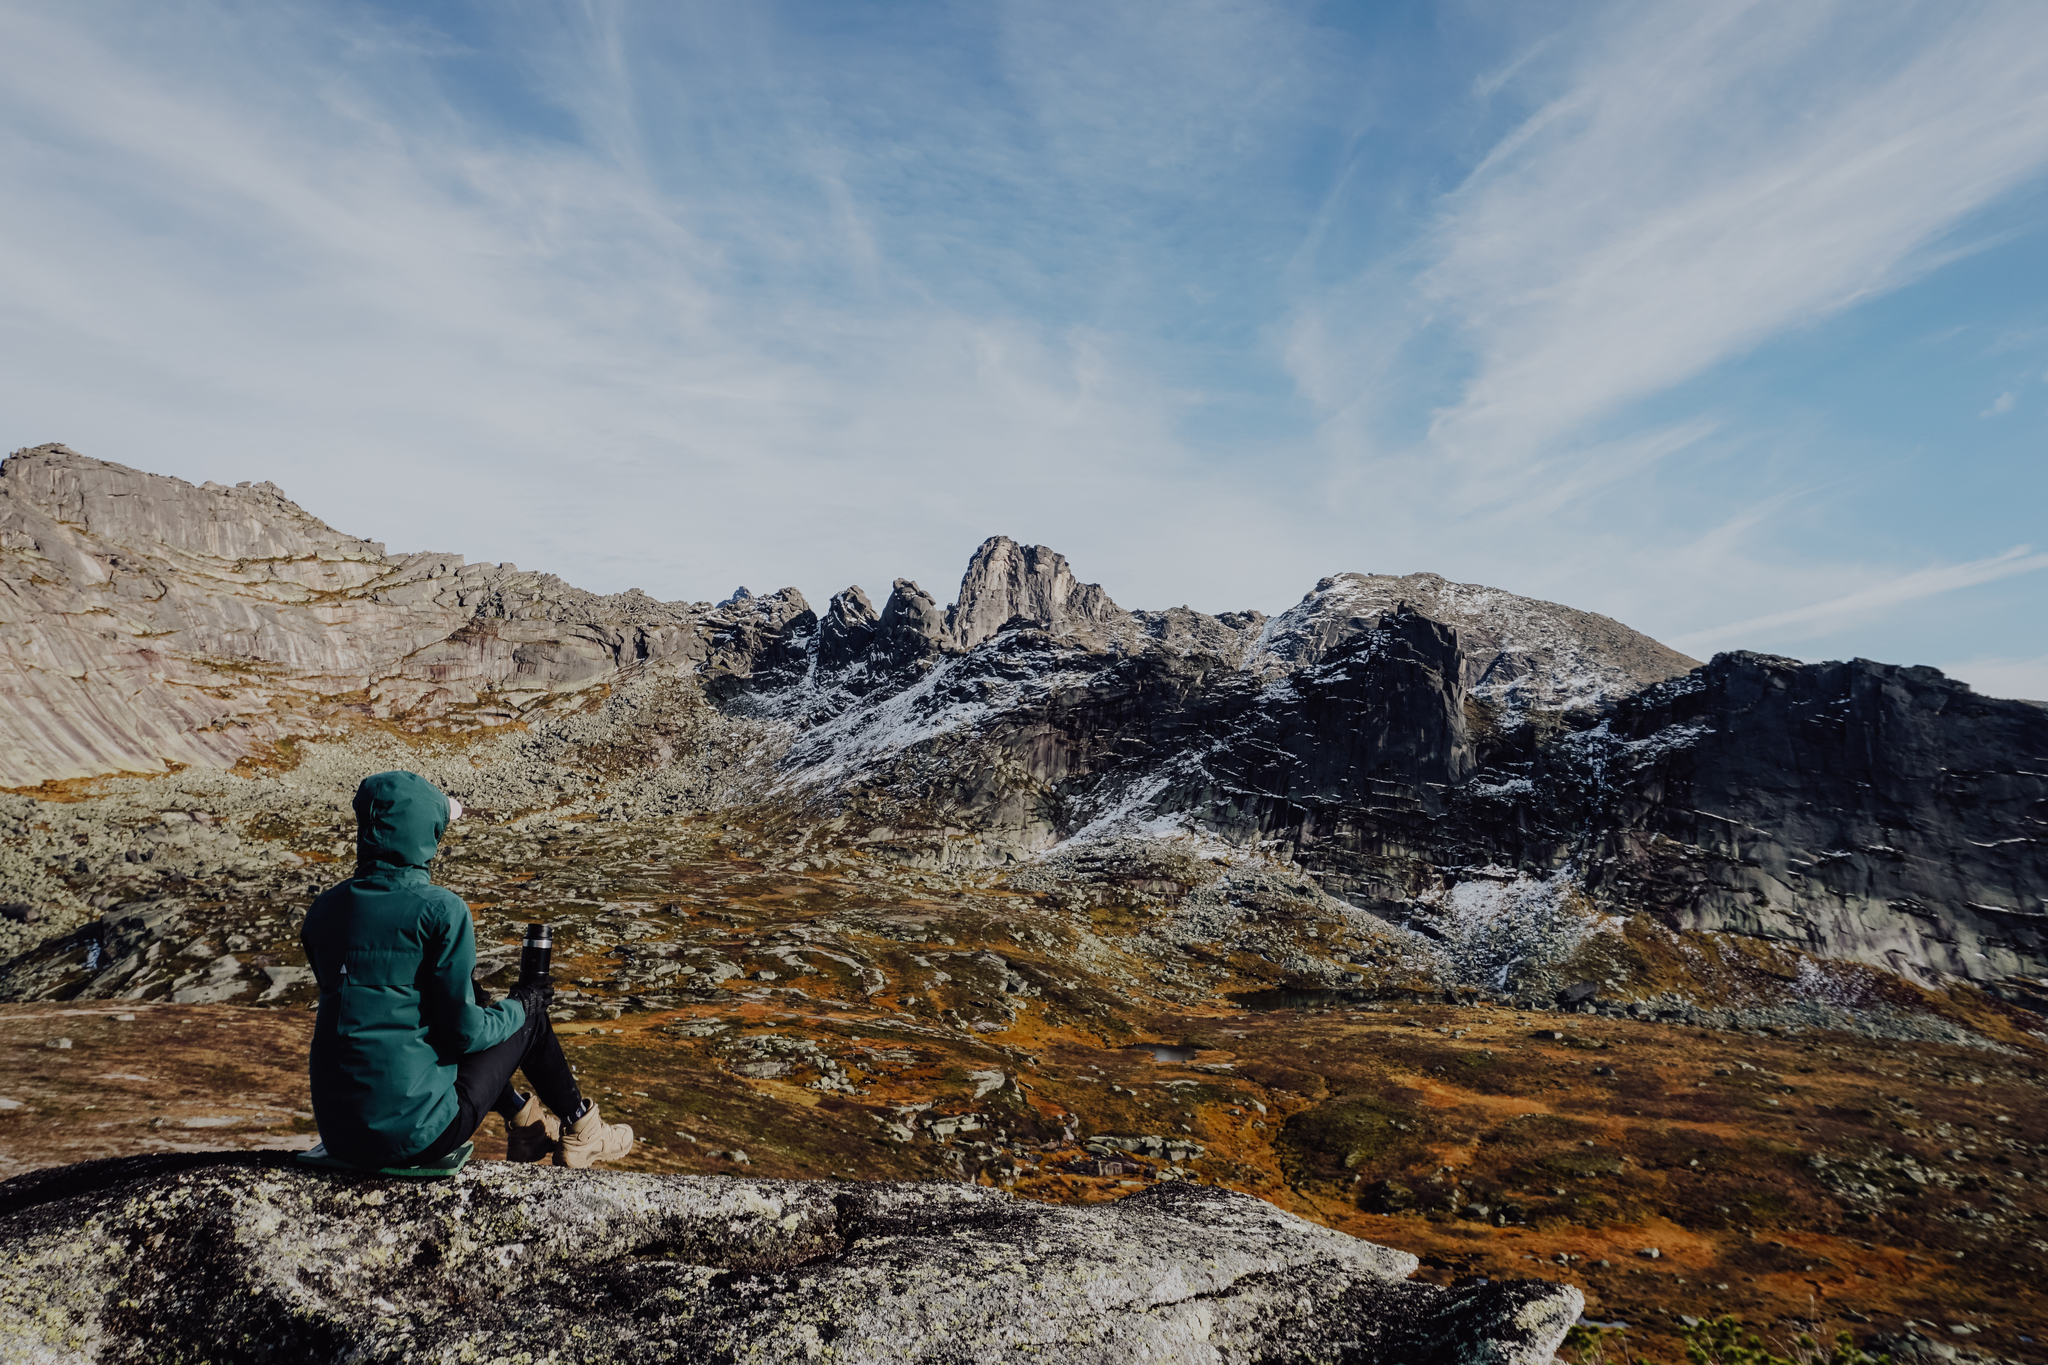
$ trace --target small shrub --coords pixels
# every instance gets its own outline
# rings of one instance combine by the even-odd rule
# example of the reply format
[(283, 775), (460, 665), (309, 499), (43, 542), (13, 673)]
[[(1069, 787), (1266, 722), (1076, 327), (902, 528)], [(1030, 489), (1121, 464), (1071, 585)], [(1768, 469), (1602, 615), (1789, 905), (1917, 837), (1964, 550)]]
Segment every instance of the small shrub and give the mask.
[(1847, 1331), (1839, 1332), (1831, 1348), (1823, 1346), (1813, 1337), (1804, 1333), (1794, 1339), (1789, 1357), (1775, 1354), (1756, 1333), (1746, 1331), (1740, 1321), (1732, 1317), (1721, 1317), (1687, 1329), (1682, 1333), (1690, 1365), (1891, 1365), (1890, 1356), (1873, 1356), (1861, 1350)]
[[(1681, 1334), (1689, 1365), (1893, 1365), (1889, 1355), (1872, 1355), (1863, 1351), (1846, 1330), (1837, 1334), (1831, 1347), (1821, 1345), (1812, 1335), (1802, 1334), (1794, 1339), (1788, 1356), (1775, 1353), (1758, 1334), (1748, 1331), (1737, 1318), (1723, 1317), (1687, 1327)], [(1624, 1331), (1581, 1324), (1569, 1328), (1557, 1358), (1573, 1365), (1656, 1365), (1647, 1358), (1636, 1359), (1628, 1353)]]

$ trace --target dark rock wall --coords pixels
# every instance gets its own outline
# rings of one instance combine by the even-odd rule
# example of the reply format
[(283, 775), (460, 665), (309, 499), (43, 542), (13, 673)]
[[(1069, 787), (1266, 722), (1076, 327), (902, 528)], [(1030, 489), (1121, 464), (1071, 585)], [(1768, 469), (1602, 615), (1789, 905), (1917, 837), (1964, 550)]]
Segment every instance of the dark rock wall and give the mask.
[(1979, 696), (1934, 670), (1860, 661), (1812, 664), (1741, 652), (1718, 657), (1697, 674), (1698, 687), (1657, 689), (1620, 709), (1613, 721), (1618, 763), (1595, 882), (1617, 900), (1657, 911), (1673, 924), (1786, 939), (1823, 955), (1987, 979), (2048, 967), (2048, 708)]
[(871, 647), (878, 624), (878, 616), (862, 589), (855, 585), (832, 597), (821, 623), (817, 659), (820, 670), (838, 671), (865, 657)]
[(1218, 777), (1217, 804), (1249, 813), (1264, 834), (1281, 826), (1293, 811), (1316, 806), (1394, 803), (1408, 810), (1439, 814), (1446, 792), (1469, 777), (1478, 763), (1468, 731), (1457, 632), (1403, 607), (1369, 631), (1329, 651), (1319, 664), (1272, 685), (1262, 693), (1254, 715), (1246, 717), (1245, 742), (1219, 753), (1209, 766)]
[[(984, 697), (1012, 698), (969, 740), (950, 735), (912, 747), (878, 783), (966, 819), (1002, 844), (1038, 847), (1117, 814), (1188, 812), (1242, 837), (1269, 837), (1331, 807), (1353, 802), (1424, 817), (1441, 812), (1446, 794), (1471, 774), (1477, 761), (1467, 727), (1455, 632), (1413, 612), (1402, 612), (1287, 679), (1265, 682), (1212, 655), (1151, 653), (1134, 656), (1071, 650), (1046, 631), (1010, 629), (951, 666), (924, 703), (933, 710), (970, 705)], [(819, 761), (799, 748), (790, 761), (795, 767)]]
[(1854, 662), (1813, 664), (1738, 652), (1627, 700), (1599, 723), (1531, 724), (1485, 739), (1485, 763), (1446, 801), (1444, 819), (1421, 822), (1383, 802), (1303, 802), (1289, 829), (1265, 821), (1332, 890), (1391, 916), (1450, 868), (1488, 866), (1542, 875), (1569, 868), (1598, 902), (1616, 913), (1653, 912), (1671, 926), (1774, 938), (1827, 957), (1985, 981), (2048, 970), (2048, 708), (1983, 697), (1929, 669)]
[(897, 578), (881, 613), (871, 649), (871, 658), (879, 669), (891, 671), (922, 667), (937, 657), (943, 647), (945, 614), (933, 597), (912, 580)]
[(1275, 840), (1334, 893), (1397, 922), (1409, 922), (1418, 901), (1465, 877), (1569, 874), (1596, 902), (1615, 913), (1653, 912), (1671, 926), (1780, 939), (1824, 956), (1986, 981), (2048, 968), (2048, 708), (1980, 697), (1932, 670), (1860, 662), (1811, 665), (1733, 653), (1599, 713), (1511, 712), (1473, 699), (1458, 632), (1404, 606), (1290, 675), (1267, 682), (1210, 653), (1119, 655), (1074, 649), (1049, 632), (1014, 628), (953, 663), (927, 703), (935, 709), (1009, 697), (974, 735), (912, 744), (882, 785), (914, 793), (1001, 848), (1036, 848), (1115, 819), (1185, 815), (1228, 838)]

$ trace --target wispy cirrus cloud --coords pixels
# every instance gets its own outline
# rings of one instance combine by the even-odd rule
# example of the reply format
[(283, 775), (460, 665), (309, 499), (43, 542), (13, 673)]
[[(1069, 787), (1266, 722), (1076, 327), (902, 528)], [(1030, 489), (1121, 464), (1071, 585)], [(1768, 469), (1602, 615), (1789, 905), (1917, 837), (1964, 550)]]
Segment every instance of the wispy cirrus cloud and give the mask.
[(1741, 641), (1810, 638), (1837, 632), (1845, 626), (1903, 604), (2048, 568), (2048, 555), (2020, 545), (1999, 554), (1963, 564), (1940, 566), (1891, 577), (1855, 592), (1785, 610), (1731, 622), (1676, 637), (1671, 644), (1692, 654)]
[(39, 209), (0, 226), (0, 365), (12, 409), (46, 415), (15, 441), (63, 438), (92, 454), (201, 478), (273, 477), (317, 513), (366, 535), (542, 564), (586, 584), (696, 595), (795, 581), (815, 593), (911, 573), (944, 592), (977, 539), (995, 530), (1056, 542), (1129, 592), (1185, 593), (1164, 551), (1207, 530), (1236, 549), (1198, 560), (1216, 594), (1284, 509), (1229, 494), (1235, 472), (1197, 461), (1174, 428), (1191, 395), (1146, 362), (1159, 275), (1129, 266), (1184, 230), (1156, 207), (1174, 184), (1219, 184), (1256, 159), (1299, 88), (1304, 34), (1285, 5), (1218, 3), (1184, 12), (1168, 45), (1149, 44), (1137, 10), (1075, 4), (1002, 6), (983, 23), (887, 35), (826, 13), (715, 5), (543, 4), (475, 8), (460, 34), (424, 27), (419, 17), (305, 3), (35, 4), (0, 12), (11, 78), (1, 90), (0, 183)]
[[(1437, 513), (1390, 527), (1389, 537), (1432, 554), (1452, 523), (1462, 544), (1489, 546), (1481, 561), (1532, 566), (1543, 590), (1661, 627), (1683, 647), (1812, 641), (1843, 621), (1874, 621), (1860, 601), (1905, 600), (1999, 582), (2020, 571), (1974, 544), (1930, 554), (1892, 537), (1904, 566), (1831, 541), (1832, 509), (1870, 490), (1869, 459), (1829, 465), (1799, 447), (1826, 436), (1810, 412), (1773, 431), (1711, 379), (1761, 346), (1811, 333), (1837, 316), (1915, 283), (2003, 235), (1976, 228), (1985, 212), (2039, 182), (2048, 165), (2048, 10), (2032, 6), (1820, 3), (1791, 7), (1735, 0), (1717, 4), (1611, 5), (1518, 52), (1473, 88), (1481, 103), (1517, 94), (1530, 101), (1450, 190), (1417, 215), (1419, 232), (1398, 256), (1304, 290), (1287, 335), (1287, 359), (1303, 393), (1322, 410), (1332, 487), (1362, 512), (1388, 501)], [(1948, 570), (1918, 570), (1929, 558), (1965, 561)]]
[(1447, 200), (1420, 290), (1471, 348), (1476, 366), (1460, 397), (1435, 417), (1429, 440), (1445, 456), (1486, 474), (1524, 464), (1591, 430), (1631, 402), (1666, 391), (1762, 341), (1898, 287), (1935, 262), (1955, 226), (2048, 166), (2048, 10), (2030, 6), (1775, 5), (1746, 2), (1652, 7), (1573, 66), (1566, 88), (1508, 135)]

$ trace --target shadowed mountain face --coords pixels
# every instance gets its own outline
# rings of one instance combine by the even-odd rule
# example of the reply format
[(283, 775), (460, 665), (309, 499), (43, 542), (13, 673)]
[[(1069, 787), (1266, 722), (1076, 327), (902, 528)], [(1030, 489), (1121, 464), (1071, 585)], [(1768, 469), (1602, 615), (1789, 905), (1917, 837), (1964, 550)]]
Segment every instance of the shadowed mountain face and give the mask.
[(899, 579), (879, 607), (857, 586), (833, 596), (821, 618), (794, 589), (711, 604), (589, 594), (545, 575), (438, 554), (397, 555), (324, 526), (269, 485), (195, 487), (45, 445), (0, 467), (0, 784), (262, 759), (285, 739), (318, 740), (365, 720), (449, 735), (505, 726), (568, 737), (604, 708), (605, 797), (526, 783), (507, 811), (646, 802), (665, 774), (693, 764), (692, 807), (766, 805), (803, 821), (866, 822), (907, 857), (940, 869), (1015, 862), (1063, 842), (1196, 833), (1290, 858), (1350, 905), (1429, 934), (1473, 898), (1577, 897), (1598, 912), (1653, 915), (1673, 929), (1729, 931), (1901, 971), (1997, 980), (2048, 970), (2048, 709), (1976, 696), (1931, 670), (1723, 654), (1704, 667), (1605, 617), (1433, 576), (1334, 575), (1281, 615), (1125, 610), (1052, 551), (993, 537), (976, 551), (951, 606)]

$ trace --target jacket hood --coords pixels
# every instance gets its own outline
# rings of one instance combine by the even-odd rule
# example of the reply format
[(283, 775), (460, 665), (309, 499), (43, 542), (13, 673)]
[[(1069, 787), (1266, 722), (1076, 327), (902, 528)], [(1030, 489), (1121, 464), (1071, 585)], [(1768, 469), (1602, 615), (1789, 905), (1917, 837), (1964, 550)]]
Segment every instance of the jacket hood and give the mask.
[(425, 869), (438, 852), (438, 842), (449, 821), (449, 800), (438, 788), (416, 773), (401, 770), (378, 773), (367, 778), (358, 787), (353, 803), (358, 825), (357, 848), (357, 875), (366, 875), (379, 870), (406, 868)]

